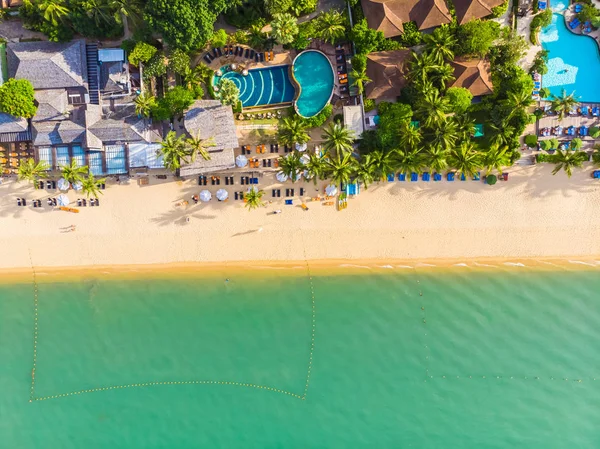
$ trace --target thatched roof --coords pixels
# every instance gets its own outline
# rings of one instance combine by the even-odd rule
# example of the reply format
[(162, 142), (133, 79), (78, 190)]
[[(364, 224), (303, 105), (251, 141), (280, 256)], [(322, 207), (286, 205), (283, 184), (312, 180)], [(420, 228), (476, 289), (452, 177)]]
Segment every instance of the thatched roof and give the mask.
[(491, 74), (490, 63), (485, 59), (476, 59), (470, 60), (458, 58), (450, 63), (454, 70), (454, 74), (455, 80), (450, 87), (462, 87), (466, 88), (475, 96), (487, 95), (493, 93), (493, 85), (491, 79)]
[(40, 42), (31, 42), (9, 43), (7, 47), (7, 58), (9, 77), (20, 79), (28, 79), (35, 89), (48, 89), (82, 87), (87, 87), (86, 49), (84, 40), (75, 40), (68, 43)]
[(367, 57), (367, 67), (366, 72), (371, 81), (365, 85), (365, 93), (368, 99), (394, 99), (400, 95), (402, 89), (406, 83), (405, 72), (407, 68), (407, 63), (411, 55), (411, 50), (394, 50), (370, 53)]
[(392, 37), (397, 36), (403, 33), (403, 23), (414, 21), (420, 30), (434, 27), (451, 22), (451, 15), (444, 0), (361, 0), (362, 7), (369, 26), (369, 27), (383, 32), (385, 37)]
[(492, 8), (499, 6), (503, 3), (503, 0), (454, 0), (453, 2), (455, 7), (457, 20), (459, 24), (463, 24), (469, 21), (485, 17), (492, 14)]

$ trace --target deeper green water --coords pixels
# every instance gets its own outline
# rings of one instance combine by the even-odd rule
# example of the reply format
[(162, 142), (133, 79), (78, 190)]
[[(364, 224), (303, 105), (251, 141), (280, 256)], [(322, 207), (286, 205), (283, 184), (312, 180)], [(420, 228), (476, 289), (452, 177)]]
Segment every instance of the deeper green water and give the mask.
[[(361, 448), (479, 449), (486, 448), (571, 449), (600, 447), (600, 277), (596, 271), (465, 272), (407, 272), (314, 278), (316, 325), (312, 366), (306, 387), (311, 345), (313, 307), (309, 278), (274, 275), (250, 280), (236, 275), (227, 283), (222, 279), (193, 278), (116, 281), (90, 279), (76, 284), (40, 283), (38, 299), (38, 330), (34, 401), (30, 403), (34, 324), (33, 285), (0, 285), (0, 449), (108, 449), (199, 448), (254, 449)], [(63, 396), (71, 392), (123, 385), (182, 381), (199, 383), (122, 388)], [(275, 389), (204, 383), (212, 381), (259, 385)]]

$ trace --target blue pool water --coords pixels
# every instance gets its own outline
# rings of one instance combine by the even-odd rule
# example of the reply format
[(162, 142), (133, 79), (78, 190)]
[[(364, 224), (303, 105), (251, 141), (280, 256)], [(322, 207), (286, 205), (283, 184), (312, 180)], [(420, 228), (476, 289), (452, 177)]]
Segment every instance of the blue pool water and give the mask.
[(309, 50), (303, 52), (295, 58), (293, 69), (294, 76), (301, 89), (299, 97), (296, 101), (297, 112), (304, 117), (311, 117), (319, 113), (329, 102), (333, 91), (334, 83), (334, 74), (333, 69), (327, 57), (320, 52), (313, 50)]
[[(248, 107), (277, 104), (282, 103), (291, 103), (295, 95), (295, 89), (290, 80), (288, 74), (289, 65), (279, 66), (249, 70), (248, 75), (244, 76), (236, 71), (228, 71), (220, 77), (214, 76), (214, 84), (218, 84), (221, 78), (226, 78), (232, 80), (240, 90), (240, 97), (243, 107)], [(226, 66), (221, 70), (227, 70)]]
[[(554, 13), (551, 25), (543, 30), (540, 34), (540, 40), (544, 49), (549, 50), (548, 73), (543, 76), (543, 86), (549, 89), (551, 94), (560, 95), (563, 88), (569, 94), (575, 91), (575, 95), (582, 101), (591, 102), (600, 102), (600, 84), (597, 77), (600, 72), (600, 54), (596, 43), (593, 38), (574, 34), (568, 29), (563, 15)], [(554, 5), (554, 11), (564, 9), (564, 4)]]

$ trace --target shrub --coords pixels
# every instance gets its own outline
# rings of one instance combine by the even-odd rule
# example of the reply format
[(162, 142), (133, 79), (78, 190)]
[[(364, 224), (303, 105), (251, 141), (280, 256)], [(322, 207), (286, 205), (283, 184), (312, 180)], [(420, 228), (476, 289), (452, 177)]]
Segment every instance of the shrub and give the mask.
[(532, 148), (537, 147), (538, 139), (538, 138), (536, 135), (532, 134), (525, 136), (524, 141), (526, 145), (530, 148)]
[(600, 15), (600, 10), (599, 10), (595, 7), (592, 5), (584, 4), (581, 11), (577, 16), (581, 22), (591, 21), (592, 20), (596, 18)]
[(16, 79), (12, 78), (0, 86), (0, 111), (16, 117), (30, 118), (34, 116), (37, 111), (34, 101), (34, 90), (32, 85), (27, 79)]
[(589, 130), (589, 134), (591, 137), (596, 138), (600, 137), (600, 128), (596, 126), (592, 126)]
[(536, 162), (541, 163), (550, 161), (549, 160), (550, 155), (542, 153), (536, 155)]
[(365, 99), (364, 102), (364, 110), (365, 112), (369, 112), (375, 109), (376, 105), (375, 104), (375, 100), (371, 99)]
[(226, 45), (228, 40), (228, 36), (224, 29), (220, 29), (216, 31), (215, 31), (211, 38), (211, 45), (214, 47), (223, 47)]
[(462, 25), (458, 28), (457, 35), (456, 55), (474, 55), (485, 56), (490, 49), (494, 41), (499, 37), (500, 31), (500, 25), (493, 21), (489, 21), (473, 20)]
[(183, 51), (179, 49), (175, 49), (169, 56), (168, 67), (171, 71), (181, 75), (186, 73), (186, 72), (190, 67), (190, 57)]
[(144, 78), (157, 77), (165, 76), (167, 68), (166, 63), (166, 59), (164, 55), (160, 53), (156, 53), (143, 67)]
[(135, 46), (133, 50), (129, 54), (128, 59), (130, 64), (137, 66), (141, 63), (147, 63), (157, 52), (157, 48), (151, 45), (144, 42), (138, 42)]
[(314, 128), (322, 126), (333, 113), (333, 107), (331, 104), (327, 104), (320, 113), (313, 117), (309, 118), (302, 118), (302, 121), (306, 127), (310, 128)]
[(463, 87), (450, 87), (446, 93), (446, 97), (449, 101), (450, 112), (453, 112), (459, 114), (466, 112), (470, 106), (473, 98), (473, 96), (469, 90)]
[(498, 6), (492, 8), (492, 17), (497, 18), (502, 16), (507, 11), (508, 7), (508, 1), (505, 1), (505, 2)]

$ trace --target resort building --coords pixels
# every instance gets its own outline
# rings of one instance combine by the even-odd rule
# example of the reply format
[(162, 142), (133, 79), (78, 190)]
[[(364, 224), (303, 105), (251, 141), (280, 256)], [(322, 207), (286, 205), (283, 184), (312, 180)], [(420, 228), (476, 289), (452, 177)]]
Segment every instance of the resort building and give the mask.
[(211, 159), (205, 160), (198, 155), (195, 162), (182, 166), (180, 176), (190, 176), (224, 170), (235, 167), (234, 149), (239, 146), (233, 114), (231, 106), (226, 106), (215, 100), (197, 100), (184, 115), (183, 122), (179, 127), (179, 132), (188, 136), (205, 140), (212, 139), (214, 146), (207, 148)]
[(402, 34), (404, 29), (403, 24), (411, 21), (415, 22), (419, 30), (423, 30), (433, 28), (441, 25), (450, 23), (452, 18), (447, 6), (444, 0), (361, 0), (363, 11), (369, 27), (382, 32), (386, 38), (398, 36)]
[(376, 101), (396, 101), (407, 81), (405, 76), (408, 66), (408, 62), (411, 56), (411, 50), (394, 50), (370, 53), (367, 57), (367, 66), (366, 71), (367, 75), (372, 81), (365, 85), (365, 94), (368, 99), (372, 99)]
[(505, 1), (501, 0), (453, 0), (453, 4), (455, 8), (457, 22), (461, 25), (469, 21), (483, 18), (492, 14), (492, 8), (502, 5)]
[(491, 78), (491, 70), (489, 61), (485, 59), (473, 59), (457, 58), (449, 64), (454, 68), (454, 74), (455, 80), (449, 87), (463, 87), (469, 90), (474, 97), (477, 97), (493, 93), (493, 86)]

